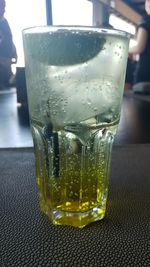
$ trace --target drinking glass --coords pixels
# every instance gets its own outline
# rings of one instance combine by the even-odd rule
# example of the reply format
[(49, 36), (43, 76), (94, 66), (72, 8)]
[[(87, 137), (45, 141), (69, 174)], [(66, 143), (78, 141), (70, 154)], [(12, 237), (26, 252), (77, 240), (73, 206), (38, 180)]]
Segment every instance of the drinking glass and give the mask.
[(30, 120), (34, 145), (37, 184), (39, 195), (39, 201), (41, 210), (46, 214), (54, 224), (63, 224), (82, 227), (94, 221), (100, 220), (104, 217), (106, 210), (106, 204), (108, 192), (108, 182), (112, 145), (113, 141), (119, 122), (125, 76), (128, 51), (129, 37), (127, 33), (115, 30), (111, 30), (92, 27), (62, 26), (44, 26), (27, 29), (23, 31), (23, 37), (25, 57), (25, 64)]

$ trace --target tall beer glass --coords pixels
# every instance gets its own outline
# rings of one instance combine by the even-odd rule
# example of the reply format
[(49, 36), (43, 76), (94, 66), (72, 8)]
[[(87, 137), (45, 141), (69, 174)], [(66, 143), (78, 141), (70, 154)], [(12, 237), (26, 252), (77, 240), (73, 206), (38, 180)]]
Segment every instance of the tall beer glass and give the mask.
[(111, 152), (113, 139), (119, 122), (123, 91), (128, 51), (129, 36), (123, 32), (92, 27), (60, 26), (51, 26), (49, 27), (37, 27), (24, 30), (23, 34), (29, 109), (32, 133), (34, 144), (37, 184), (39, 193), (39, 198), (41, 210), (46, 213), (54, 224), (64, 224), (81, 227), (86, 225), (91, 222), (102, 219), (105, 215), (108, 190), (108, 181), (110, 166)]

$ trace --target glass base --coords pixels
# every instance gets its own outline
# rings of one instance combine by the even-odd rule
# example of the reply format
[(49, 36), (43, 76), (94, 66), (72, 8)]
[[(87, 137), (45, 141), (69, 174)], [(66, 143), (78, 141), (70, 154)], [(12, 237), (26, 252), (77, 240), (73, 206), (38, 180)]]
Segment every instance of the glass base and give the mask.
[[(45, 213), (54, 224), (61, 224), (79, 227), (83, 227), (92, 222), (103, 219), (105, 212), (108, 187), (108, 181), (111, 152), (113, 137), (113, 128), (117, 126), (111, 126), (107, 128), (96, 129), (85, 127), (76, 127), (69, 130), (65, 129), (66, 130), (51, 133), (51, 126), (46, 125), (42, 127), (36, 123), (33, 128), (35, 149), (36, 175), (39, 194), (40, 207), (41, 211)], [(74, 134), (70, 132), (74, 130)], [(85, 136), (81, 136), (82, 132)]]
[(78, 213), (68, 212), (57, 210), (53, 210), (49, 212), (47, 214), (52, 223), (58, 225), (68, 225), (76, 227), (82, 228), (89, 224), (90, 223), (103, 219), (105, 215), (106, 207), (99, 205), (88, 211), (83, 213)]

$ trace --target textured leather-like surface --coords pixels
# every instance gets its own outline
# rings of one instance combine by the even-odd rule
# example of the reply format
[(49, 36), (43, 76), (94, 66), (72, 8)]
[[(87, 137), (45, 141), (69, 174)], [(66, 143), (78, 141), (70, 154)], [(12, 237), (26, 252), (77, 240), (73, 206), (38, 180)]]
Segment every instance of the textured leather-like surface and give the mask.
[(127, 146), (118, 146), (114, 147), (111, 167), (111, 173), (106, 217), (102, 221), (96, 222), (82, 229), (65, 226), (53, 226), (46, 216), (41, 214), (38, 208), (38, 199), (35, 181), (34, 164), (34, 158), (32, 150), (24, 149), (0, 150), (0, 249), (1, 253), (0, 258), (0, 266), (5, 267), (46, 267), (50, 266), (55, 267), (70, 267), (74, 266), (95, 267), (116, 267), (127, 267), (131, 266), (136, 267), (146, 267), (150, 266), (150, 145), (131, 145)]

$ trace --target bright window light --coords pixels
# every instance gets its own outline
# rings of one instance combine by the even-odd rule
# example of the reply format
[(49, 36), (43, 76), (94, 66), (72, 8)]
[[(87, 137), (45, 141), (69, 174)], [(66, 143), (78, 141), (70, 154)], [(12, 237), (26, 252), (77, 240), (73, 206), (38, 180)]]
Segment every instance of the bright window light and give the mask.
[(87, 0), (52, 0), (52, 4), (53, 20), (53, 24), (56, 25), (77, 25), (92, 26), (92, 13), (93, 7), (91, 2)]
[(125, 31), (133, 35), (135, 35), (136, 31), (136, 27), (133, 25), (120, 18), (113, 14), (111, 14), (109, 18), (109, 21), (110, 25), (111, 25), (116, 29)]
[[(22, 38), (22, 30), (25, 28), (41, 25), (46, 25), (46, 7), (45, 0), (24, 0), (26, 1), (18, 0), (6, 0), (6, 11), (5, 16), (7, 19), (11, 28), (13, 35), (13, 39), (17, 49), (18, 59), (17, 66), (24, 66), (24, 58)], [(53, 20), (53, 24), (57, 25), (61, 24), (66, 25), (85, 25), (92, 26), (92, 3), (87, 0), (52, 0)]]
[(18, 59), (17, 67), (18, 66), (24, 66), (24, 55), (23, 51), (22, 34), (22, 30), (26, 28), (41, 25), (46, 25), (46, 13), (45, 0), (24, 0), (26, 1), (18, 0), (7, 0), (6, 3), (6, 11), (5, 16), (7, 19), (11, 28), (13, 36), (13, 39), (17, 49)]

